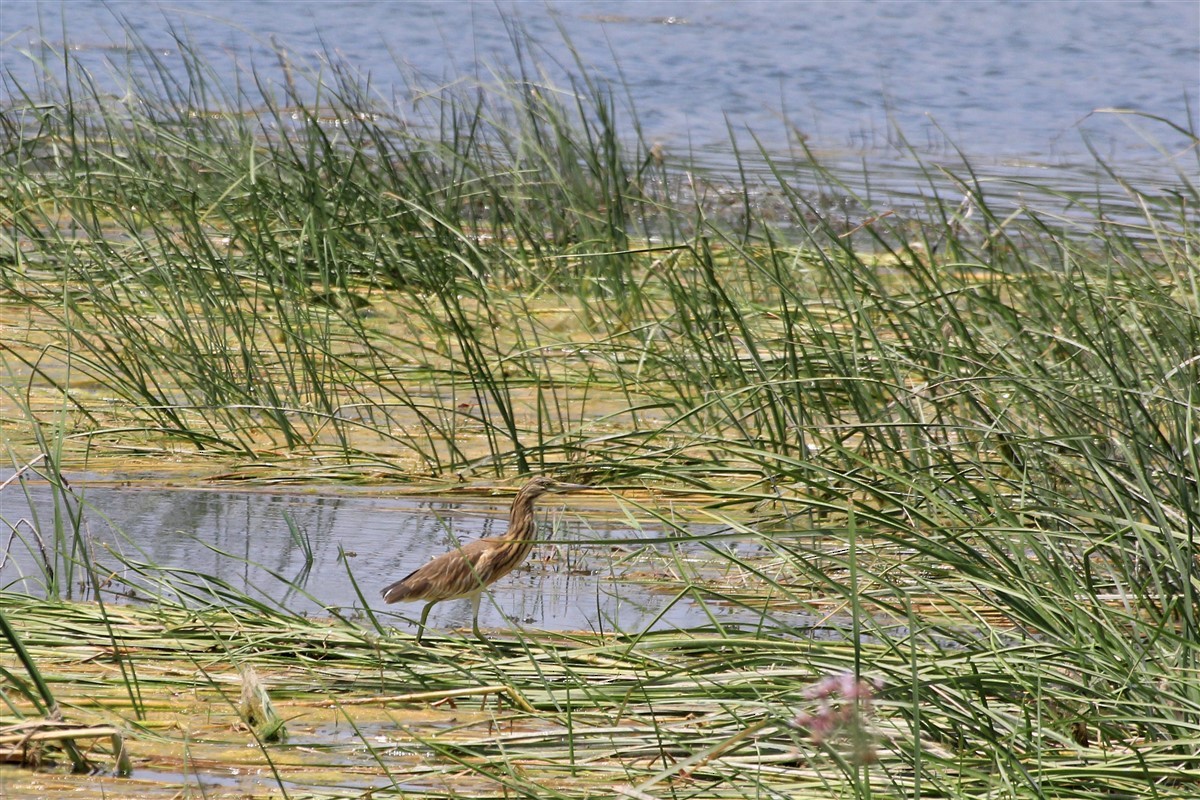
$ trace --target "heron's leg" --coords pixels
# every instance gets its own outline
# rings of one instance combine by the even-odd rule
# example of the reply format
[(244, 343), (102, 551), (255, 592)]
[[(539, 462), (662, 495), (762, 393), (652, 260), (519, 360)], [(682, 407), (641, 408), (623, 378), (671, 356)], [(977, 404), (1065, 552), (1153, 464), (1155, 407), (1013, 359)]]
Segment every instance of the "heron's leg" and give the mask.
[(426, 622), (431, 609), (437, 601), (433, 601), (426, 604), (423, 608), (419, 624), (419, 629), (414, 643), (419, 647), (421, 644), (423, 635), (426, 628)]
[(473, 622), (472, 626), (474, 634), (478, 639), (489, 647), (494, 652), (498, 653), (498, 649), (496, 645), (482, 634), (478, 625), (478, 617), (483, 589), (471, 595), (473, 615)]
[(480, 631), (478, 624), (478, 618), (481, 601), (482, 591), (474, 593), (470, 598), (472, 605), (473, 618), (472, 627), (474, 635), (482, 641), (487, 641)]

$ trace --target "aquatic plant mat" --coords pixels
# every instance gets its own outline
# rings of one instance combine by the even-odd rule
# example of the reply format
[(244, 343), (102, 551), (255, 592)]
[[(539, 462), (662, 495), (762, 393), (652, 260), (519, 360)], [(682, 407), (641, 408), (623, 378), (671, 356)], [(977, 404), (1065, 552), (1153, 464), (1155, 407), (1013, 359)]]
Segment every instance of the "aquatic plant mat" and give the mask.
[[(1123, 699), (1088, 690), (1092, 677), (1071, 666), (1054, 643), (989, 641), (962, 651), (851, 644), (713, 630), (620, 637), (497, 638), (495, 651), (473, 640), (438, 638), (418, 649), (407, 636), (378, 636), (349, 625), (222, 612), (96, 607), (9, 598), (4, 608), (72, 721), (124, 731), (134, 767), (129, 777), (20, 772), (0, 767), (5, 798), (88, 790), (94, 796), (147, 797), (389, 797), (412, 792), (435, 797), (800, 797), (887, 796), (982, 797), (1194, 796), (1200, 789), (1200, 760), (1191, 741), (1149, 741), (1144, 726), (1163, 709), (1143, 708), (1142, 718), (1114, 716)], [(268, 742), (238, 714), (249, 667), (287, 725), (282, 741)], [(1021, 779), (997, 792), (997, 774)], [(1196, 713), (1177, 705), (1170, 716)], [(861, 682), (835, 677), (858, 672)]]
[[(1129, 115), (1179, 182), (1144, 184), (1097, 157), (1082, 191), (980, 172), (949, 144), (936, 164), (915, 151), (903, 198), (877, 188), (876, 176), (831, 171), (801, 145), (784, 159), (731, 139), (735, 175), (714, 175), (640, 137), (635, 113), (584, 71), (569, 93), (542, 86), (536, 65), (484, 87), (457, 84), (390, 102), (333, 54), (311, 74), (279, 55), (289, 82), (222, 84), (183, 40), (166, 66), (162, 49), (131, 46), (120, 92), (106, 92), (65, 53), (44, 45), (45, 81), (8, 90), (0, 124), (0, 441), (11, 467), (0, 485), (1, 758), (0, 782), (3, 797), (298, 797), (969, 798), (1196, 798), (1200, 792), (1200, 284), (1196, 133), (1185, 125)], [(735, 606), (754, 622), (573, 636), (495, 630), (492, 647), (445, 632), (421, 650), (377, 615), (376, 587), (361, 587), (355, 619), (309, 620), (240, 595), (214, 579), (104, 550), (89, 533), (93, 507), (79, 479), (397, 485), (431, 491), (507, 488), (540, 471), (610, 491), (629, 526), (652, 520), (661, 535), (638, 541), (664, 603)], [(35, 514), (32, 483), (51, 492), (51, 509)], [(138, 577), (136, 606), (113, 583)], [(36, 574), (12, 576), (17, 551)]]

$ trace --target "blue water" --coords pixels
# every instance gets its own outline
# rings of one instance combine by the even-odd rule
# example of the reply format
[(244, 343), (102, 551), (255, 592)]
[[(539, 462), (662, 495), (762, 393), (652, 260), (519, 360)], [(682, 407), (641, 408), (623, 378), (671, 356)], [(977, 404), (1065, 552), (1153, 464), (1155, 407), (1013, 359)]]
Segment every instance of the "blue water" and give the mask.
[[(343, 488), (318, 492), (226, 491), (78, 484), (72, 499), (57, 498), (65, 519), (68, 505), (80, 515), (79, 535), (100, 578), (100, 593), (108, 602), (140, 603), (163, 597), (197, 606), (242, 602), (244, 596), (271, 608), (319, 616), (334, 613), (357, 619), (368, 609), (385, 624), (412, 631), (421, 603), (383, 604), (379, 590), (462, 542), (505, 533), (510, 497), (460, 500), (387, 496)], [(699, 626), (713, 619), (755, 623), (762, 615), (653, 588), (654, 570), (679, 568), (671, 548), (660, 544), (661, 560), (641, 544), (646, 538), (665, 536), (663, 529), (626, 523), (614, 509), (588, 514), (589, 495), (561, 495), (542, 502), (538, 508), (539, 538), (545, 540), (522, 566), (496, 584), (480, 607), (480, 626), (503, 631), (520, 625), (534, 629), (610, 632)], [(55, 493), (43, 482), (0, 488), (0, 591), (45, 595), (45, 562), (51, 560), (72, 599), (94, 600), (97, 586), (77, 564), (68, 581), (67, 566), (55, 557), (54, 524)], [(471, 626), (469, 600), (437, 604), (428, 621), (439, 632)], [(793, 625), (812, 623), (794, 613), (787, 618)], [(67, 542), (75, 540), (75, 525), (66, 522)], [(714, 526), (698, 526), (691, 532), (702, 536)], [(692, 548), (697, 558), (712, 556), (702, 548)]]
[(574, 62), (568, 40), (592, 74), (628, 92), (648, 139), (675, 153), (688, 152), (718, 163), (730, 153), (730, 131), (751, 148), (750, 130), (774, 153), (786, 153), (802, 135), (812, 147), (885, 161), (909, 144), (931, 154), (948, 152), (947, 138), (974, 160), (1054, 166), (1090, 163), (1085, 136), (1106, 160), (1154, 171), (1165, 181), (1197, 162), (1177, 159), (1192, 143), (1163, 124), (1097, 109), (1130, 109), (1200, 129), (1195, 106), (1200, 80), (1200, 3), (1191, 0), (1146, 2), (933, 2), (926, 0), (879, 2), (667, 2), (319, 2), (249, 3), (232, 0), (157, 2), (43, 2), (2, 0), (0, 10), (4, 95), (32, 85), (35, 59), (54, 56), (35, 44), (44, 39), (60, 50), (64, 42), (113, 92), (121, 92), (128, 59), (147, 48), (182, 76), (178, 40), (201, 53), (216, 75), (232, 83), (252, 70), (281, 83), (276, 45), (296, 64), (317, 70), (339, 63), (368, 76), (380, 99), (403, 113), (424, 90), (516, 69), (512, 28), (537, 43), (531, 56), (559, 86), (583, 72)]

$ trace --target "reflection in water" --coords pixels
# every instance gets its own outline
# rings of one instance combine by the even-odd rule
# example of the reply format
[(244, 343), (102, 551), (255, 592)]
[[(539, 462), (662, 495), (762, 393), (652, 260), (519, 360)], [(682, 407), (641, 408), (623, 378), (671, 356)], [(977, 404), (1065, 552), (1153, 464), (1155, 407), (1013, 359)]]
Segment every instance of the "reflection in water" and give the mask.
[[(453, 542), (503, 534), (509, 498), (486, 504), (371, 496), (343, 490), (339, 495), (76, 486), (84, 505), (84, 532), (100, 574), (111, 575), (104, 598), (133, 602), (147, 594), (179, 595), (187, 603), (223, 603), (244, 595), (265, 605), (304, 614), (359, 614), (362, 607), (355, 585), (379, 619), (404, 629), (420, 614), (420, 603), (386, 607), (377, 591), (453, 546)], [(672, 595), (617, 581), (610, 549), (603, 540), (654, 536), (656, 532), (613, 527), (601, 530), (568, 511), (565, 502), (551, 501), (539, 510), (540, 536), (554, 541), (538, 547), (525, 565), (499, 582), (480, 607), (480, 627), (501, 629), (518, 624), (536, 629), (612, 631), (695, 626), (707, 623), (709, 613), (734, 619), (729, 609), (702, 609), (691, 601), (671, 603)], [(0, 546), (0, 590), (43, 592), (38, 547), (23, 519), (37, 519), (45, 531), (53, 517), (53, 496), (48, 486), (32, 484), (33, 507), (19, 491), (0, 492)], [(433, 630), (470, 627), (470, 601), (460, 600), (435, 605), (429, 621)], [(77, 586), (71, 587), (79, 600), (92, 597)], [(311, 548), (312, 564), (307, 566), (306, 548)]]

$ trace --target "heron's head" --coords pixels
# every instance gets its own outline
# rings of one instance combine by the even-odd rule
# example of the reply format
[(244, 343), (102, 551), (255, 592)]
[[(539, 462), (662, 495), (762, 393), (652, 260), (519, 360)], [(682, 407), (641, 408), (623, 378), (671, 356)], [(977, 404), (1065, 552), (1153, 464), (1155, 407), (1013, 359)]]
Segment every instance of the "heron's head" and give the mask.
[(535, 498), (550, 492), (565, 492), (592, 488), (586, 485), (563, 482), (547, 476), (536, 476), (526, 483), (524, 487), (520, 490), (519, 494), (531, 499)]

